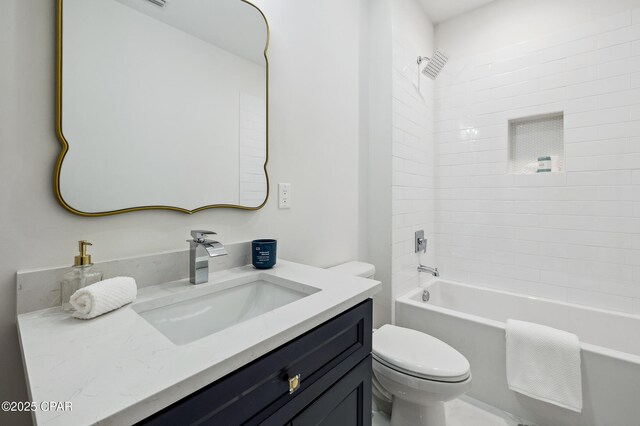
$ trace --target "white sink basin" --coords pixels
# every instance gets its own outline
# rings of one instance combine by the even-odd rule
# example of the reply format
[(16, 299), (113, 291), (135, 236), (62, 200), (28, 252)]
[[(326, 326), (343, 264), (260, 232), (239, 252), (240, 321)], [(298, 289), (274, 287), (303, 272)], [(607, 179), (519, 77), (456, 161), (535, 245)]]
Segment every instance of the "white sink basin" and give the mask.
[(319, 291), (319, 289), (268, 275), (257, 274), (242, 279), (198, 287), (179, 296), (171, 296), (158, 300), (134, 305), (133, 309), (143, 318), (174, 343), (179, 345), (189, 343), (264, 314), (301, 299)]

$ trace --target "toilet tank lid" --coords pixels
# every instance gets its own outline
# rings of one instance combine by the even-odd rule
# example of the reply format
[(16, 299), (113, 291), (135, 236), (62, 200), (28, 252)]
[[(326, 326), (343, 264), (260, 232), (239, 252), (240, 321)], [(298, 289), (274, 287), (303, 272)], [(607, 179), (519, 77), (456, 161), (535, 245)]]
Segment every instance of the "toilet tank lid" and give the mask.
[(375, 266), (371, 264), (363, 262), (356, 261), (352, 261), (346, 263), (329, 268), (330, 270), (338, 272), (344, 274), (354, 276), (358, 276), (362, 277), (369, 278), (373, 277), (375, 273)]

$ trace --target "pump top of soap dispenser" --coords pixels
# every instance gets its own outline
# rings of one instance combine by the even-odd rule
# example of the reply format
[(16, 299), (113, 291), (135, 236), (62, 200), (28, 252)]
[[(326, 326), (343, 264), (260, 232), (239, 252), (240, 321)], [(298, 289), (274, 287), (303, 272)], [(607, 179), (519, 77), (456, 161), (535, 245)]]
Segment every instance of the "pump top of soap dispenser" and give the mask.
[(79, 249), (79, 255), (74, 257), (74, 266), (85, 266), (92, 265), (91, 259), (91, 255), (87, 255), (87, 246), (91, 246), (93, 244), (85, 240), (78, 241)]

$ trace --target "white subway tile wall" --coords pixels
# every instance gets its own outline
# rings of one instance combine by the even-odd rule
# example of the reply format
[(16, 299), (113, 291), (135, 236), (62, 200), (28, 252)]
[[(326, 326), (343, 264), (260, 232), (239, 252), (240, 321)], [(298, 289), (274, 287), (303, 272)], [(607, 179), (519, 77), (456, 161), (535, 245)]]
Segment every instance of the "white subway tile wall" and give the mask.
[(264, 167), (266, 159), (265, 143), (267, 138), (266, 127), (266, 100), (246, 93), (240, 93), (239, 110), (239, 168), (240, 172), (239, 181), (239, 206), (257, 207), (265, 201), (267, 185)]
[[(492, 52), (466, 58), (452, 58), (435, 85), (435, 212), (438, 247), (437, 262), (444, 277), (491, 287), (626, 312), (640, 313), (640, 9), (634, 9)], [(509, 175), (508, 170), (508, 119), (564, 111), (565, 172), (540, 175)]]
[[(425, 76), (418, 76), (417, 56), (427, 54), (419, 47), (425, 40), (417, 40), (417, 34), (402, 33), (394, 28), (393, 41), (393, 81), (392, 94), (393, 98), (392, 187), (392, 299), (417, 286), (419, 277), (416, 266), (421, 262), (430, 265), (435, 264), (434, 181), (434, 110), (433, 106), (434, 92), (434, 82)], [(429, 242), (428, 254), (414, 253), (414, 232), (423, 229)]]

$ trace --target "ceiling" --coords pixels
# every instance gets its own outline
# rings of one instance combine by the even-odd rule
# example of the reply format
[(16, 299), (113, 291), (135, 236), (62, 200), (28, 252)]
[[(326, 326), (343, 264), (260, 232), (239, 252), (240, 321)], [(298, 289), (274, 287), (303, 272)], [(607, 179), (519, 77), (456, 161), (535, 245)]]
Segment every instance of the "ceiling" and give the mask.
[(467, 12), (494, 1), (495, 0), (419, 0), (431, 21), (435, 24), (437, 24)]
[(166, 8), (160, 8), (144, 0), (115, 0), (121, 3), (173, 27), (260, 65), (264, 65), (264, 48), (266, 43), (267, 29), (264, 19), (258, 10), (244, 2), (223, 0), (168, 0)]

